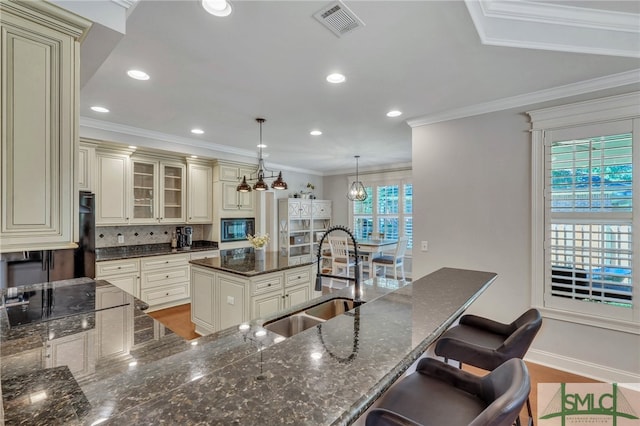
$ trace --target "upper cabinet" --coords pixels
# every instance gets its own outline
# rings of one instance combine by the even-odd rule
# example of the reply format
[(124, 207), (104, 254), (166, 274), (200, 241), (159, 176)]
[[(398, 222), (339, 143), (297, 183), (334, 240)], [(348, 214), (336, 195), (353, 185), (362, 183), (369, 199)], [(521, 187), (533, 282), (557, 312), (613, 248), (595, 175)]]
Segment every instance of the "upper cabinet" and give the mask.
[(74, 247), (77, 234), (77, 178), (75, 174), (76, 154), (78, 146), (79, 42), (90, 26), (90, 22), (47, 2), (27, 2), (1, 1), (0, 6), (1, 55), (0, 112), (3, 121), (0, 135), (1, 203), (0, 228), (1, 252)]
[(188, 187), (187, 200), (187, 223), (212, 223), (213, 219), (213, 169), (209, 162), (203, 163), (192, 160), (187, 158), (187, 183)]
[(131, 223), (168, 223), (185, 223), (186, 179), (186, 165), (175, 162), (158, 161), (148, 158), (132, 158), (132, 208)]
[(221, 208), (220, 217), (250, 217), (255, 215), (255, 193), (253, 192), (239, 193), (236, 189), (244, 176), (249, 177), (251, 173), (255, 171), (255, 166), (240, 163), (222, 162), (216, 162), (214, 168), (214, 192), (222, 202), (220, 206)]
[(95, 192), (95, 174), (96, 164), (95, 165), (96, 158), (96, 145), (91, 143), (84, 142), (81, 140), (78, 151), (78, 164), (77, 171), (78, 189), (81, 191)]
[(95, 217), (96, 225), (120, 225), (129, 223), (130, 215), (129, 210), (130, 162), (129, 153), (115, 150), (111, 150), (100, 146), (96, 151), (97, 176), (96, 177), (96, 215)]

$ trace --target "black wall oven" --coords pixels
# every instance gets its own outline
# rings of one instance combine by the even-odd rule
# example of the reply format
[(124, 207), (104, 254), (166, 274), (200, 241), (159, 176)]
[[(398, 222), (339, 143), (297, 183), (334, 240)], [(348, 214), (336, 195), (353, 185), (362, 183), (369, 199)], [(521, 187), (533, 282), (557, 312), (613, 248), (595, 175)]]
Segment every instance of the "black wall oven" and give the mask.
[(254, 235), (255, 231), (255, 218), (221, 218), (221, 242), (229, 242), (246, 240), (246, 236), (249, 234)]

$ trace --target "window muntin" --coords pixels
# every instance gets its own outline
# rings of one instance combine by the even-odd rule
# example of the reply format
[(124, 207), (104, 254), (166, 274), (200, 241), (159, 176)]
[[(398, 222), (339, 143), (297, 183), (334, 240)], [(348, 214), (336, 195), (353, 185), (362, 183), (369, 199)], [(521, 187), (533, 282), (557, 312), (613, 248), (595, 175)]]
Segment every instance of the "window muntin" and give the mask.
[(550, 272), (545, 299), (553, 305), (555, 299), (569, 299), (582, 302), (591, 302), (629, 309), (633, 304), (633, 235), (632, 228), (633, 176), (632, 133), (611, 135), (548, 142), (547, 179), (548, 244), (545, 251)]

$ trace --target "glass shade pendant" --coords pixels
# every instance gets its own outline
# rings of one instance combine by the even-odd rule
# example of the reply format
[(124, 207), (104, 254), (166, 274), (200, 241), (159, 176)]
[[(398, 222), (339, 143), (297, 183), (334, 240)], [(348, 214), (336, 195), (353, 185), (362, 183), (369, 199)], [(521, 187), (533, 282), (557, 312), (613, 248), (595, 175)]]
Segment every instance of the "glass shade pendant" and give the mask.
[(243, 176), (243, 179), (241, 183), (237, 186), (236, 190), (239, 192), (251, 192), (251, 186), (248, 184), (246, 180), (246, 176)]
[(349, 190), (347, 194), (347, 198), (351, 201), (362, 201), (366, 200), (368, 195), (365, 188), (363, 184), (359, 179), (358, 163), (359, 155), (355, 155), (356, 161), (356, 177), (355, 181), (351, 183)]

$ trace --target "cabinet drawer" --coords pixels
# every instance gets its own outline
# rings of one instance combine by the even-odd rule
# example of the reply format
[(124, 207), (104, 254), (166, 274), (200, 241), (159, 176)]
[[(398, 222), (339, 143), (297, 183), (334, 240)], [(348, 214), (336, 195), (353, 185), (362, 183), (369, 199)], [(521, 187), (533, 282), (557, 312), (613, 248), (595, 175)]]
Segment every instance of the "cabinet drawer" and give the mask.
[(124, 260), (110, 261), (96, 262), (96, 276), (101, 278), (105, 276), (122, 274), (135, 272), (139, 272), (139, 261), (136, 259), (129, 260)]
[(285, 286), (288, 287), (297, 285), (302, 284), (309, 284), (311, 280), (311, 275), (309, 269), (302, 270), (297, 270), (293, 271), (285, 272)]
[(191, 253), (190, 258), (192, 260), (196, 260), (200, 259), (209, 258), (219, 257), (219, 250), (209, 250), (211, 251), (207, 251), (197, 252)]
[(142, 300), (152, 306), (188, 298), (189, 296), (189, 283), (182, 283), (180, 284), (172, 285), (159, 288), (155, 288), (151, 290), (144, 290), (141, 292)]
[(175, 266), (181, 266), (188, 265), (190, 254), (176, 254), (174, 255), (158, 256), (146, 258), (143, 258), (141, 262), (142, 270), (145, 271), (174, 267)]
[(252, 285), (252, 295), (261, 294), (274, 291), (279, 291), (283, 289), (283, 282), (282, 275), (278, 274), (278, 275), (252, 280), (251, 287)]
[(144, 289), (186, 282), (188, 284), (190, 279), (189, 274), (189, 265), (179, 267), (151, 272), (142, 272), (142, 279), (141, 288)]

